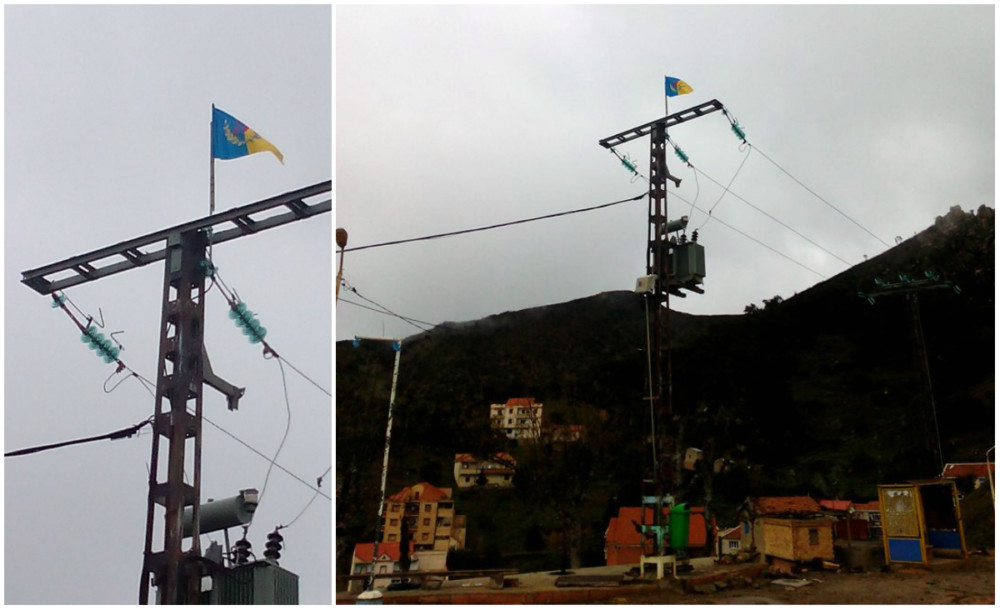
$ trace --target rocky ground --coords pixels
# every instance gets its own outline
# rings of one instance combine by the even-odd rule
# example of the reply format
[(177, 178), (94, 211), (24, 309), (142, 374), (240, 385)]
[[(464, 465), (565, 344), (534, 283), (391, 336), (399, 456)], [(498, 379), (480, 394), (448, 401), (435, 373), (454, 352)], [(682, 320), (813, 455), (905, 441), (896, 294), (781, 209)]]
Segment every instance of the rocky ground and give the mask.
[(796, 583), (808, 582), (804, 586), (794, 587), (777, 584), (771, 578), (759, 577), (748, 583), (727, 584), (722, 587), (698, 587), (699, 592), (685, 593), (677, 587), (666, 587), (658, 591), (622, 591), (622, 595), (613, 597), (606, 602), (622, 604), (739, 604), (744, 605), (767, 604), (956, 604), (995, 605), (995, 562), (993, 553), (989, 555), (972, 555), (968, 561), (937, 567), (930, 571), (920, 568), (894, 568), (888, 572), (876, 571), (853, 573), (826, 571), (803, 573), (787, 579)]

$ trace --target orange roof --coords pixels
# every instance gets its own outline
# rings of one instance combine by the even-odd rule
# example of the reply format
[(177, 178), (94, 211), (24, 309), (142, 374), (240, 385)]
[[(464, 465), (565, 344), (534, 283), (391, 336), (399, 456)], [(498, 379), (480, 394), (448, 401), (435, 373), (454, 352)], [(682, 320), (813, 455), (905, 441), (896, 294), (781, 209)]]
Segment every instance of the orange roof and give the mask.
[(793, 496), (791, 497), (764, 497), (753, 500), (753, 506), (754, 510), (758, 516), (788, 514), (806, 514), (821, 513), (821, 508), (818, 502), (812, 498), (807, 496)]
[[(381, 542), (378, 548), (379, 557), (388, 557), (388, 561), (398, 561), (400, 557), (400, 546), (399, 542)], [(374, 549), (374, 543), (356, 543), (354, 550), (354, 556), (359, 562), (366, 563), (371, 563)], [(411, 540), (409, 544), (411, 555), (414, 549), (414, 544)]]
[[(394, 502), (407, 502), (412, 499), (422, 501), (433, 502), (450, 499), (450, 489), (438, 488), (426, 482), (422, 482), (410, 487), (404, 488), (399, 492), (389, 497), (388, 500)], [(419, 499), (415, 498), (414, 488), (422, 487), (422, 492)]]
[(527, 398), (511, 398), (506, 402), (506, 406), (514, 407), (515, 406), (522, 406), (529, 407), (535, 404), (535, 397), (529, 397)]
[(721, 539), (740, 539), (742, 534), (741, 530), (741, 526), (734, 526), (734, 527), (718, 532), (718, 537)]
[(850, 500), (819, 500), (819, 505), (824, 509), (832, 511), (841, 511), (845, 512), (849, 510), (853, 504)]
[(471, 454), (463, 453), (459, 453), (461, 454), (456, 454), (455, 459), (456, 462), (474, 462), (476, 461)]
[(880, 511), (879, 501), (871, 501), (873, 502), (859, 503), (854, 504), (857, 511)]
[(945, 465), (941, 475), (945, 478), (984, 477), (989, 477), (988, 471), (992, 470), (995, 474), (995, 464), (991, 463), (950, 463)]

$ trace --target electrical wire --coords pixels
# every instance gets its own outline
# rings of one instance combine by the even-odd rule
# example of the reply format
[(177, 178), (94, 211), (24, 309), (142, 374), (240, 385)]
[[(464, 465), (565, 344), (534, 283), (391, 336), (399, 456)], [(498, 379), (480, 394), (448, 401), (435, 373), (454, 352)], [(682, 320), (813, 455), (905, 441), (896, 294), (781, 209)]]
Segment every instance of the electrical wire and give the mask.
[(31, 454), (78, 444), (93, 442), (103, 440), (117, 440), (123, 438), (128, 438), (138, 433), (141, 428), (152, 423), (152, 416), (140, 423), (115, 431), (100, 435), (79, 439), (50, 444), (7, 452), (4, 455), (4, 457), (13, 457)]
[[(269, 354), (282, 361), (303, 378), (328, 396), (332, 398), (331, 392), (322, 386), (303, 372), (282, 356), (265, 340), (261, 336), (260, 341), (264, 348), (264, 354), (266, 358)], [(236, 304), (240, 301), (238, 294), (235, 290), (229, 288), (219, 274), (216, 268), (213, 274), (213, 278), (217, 278), (220, 291), (231, 308), (235, 308)]]
[(426, 324), (433, 327), (439, 326), (428, 322), (425, 322), (404, 316), (394, 314), (359, 303), (341, 298), (341, 301), (370, 311), (384, 315), (396, 316), (405, 321), (410, 321), (422, 324)]
[(505, 227), (585, 212), (601, 209), (645, 198), (646, 192), (637, 196), (621, 200), (573, 210), (514, 221), (475, 228), (408, 239), (398, 240), (343, 249), (342, 252), (349, 252), (400, 244), (434, 239)]
[(286, 379), (283, 366), (280, 359), (278, 359), (279, 370), (281, 371), (283, 390), (286, 406), (287, 417), (285, 430), (279, 446), (270, 462), (261, 491), (259, 496), (259, 500), (263, 500), (264, 496), (272, 469), (287, 439), (291, 423), (291, 411)]
[[(420, 322), (420, 321), (397, 314), (380, 304), (370, 299), (359, 293), (355, 287), (345, 280), (342, 280), (344, 287), (355, 294), (360, 298), (380, 308), (384, 313), (398, 318), (422, 331), (430, 330), (419, 326), (414, 322)], [(433, 327), (437, 325), (424, 322), (423, 323)]]
[(776, 167), (818, 199), (880, 242), (887, 247), (891, 247), (890, 245), (865, 227), (811, 189), (766, 154), (756, 145), (750, 144), (750, 146)]
[(312, 504), (319, 494), (319, 488), (321, 485), (322, 479), (329, 473), (333, 466), (331, 466), (321, 475), (317, 479), (317, 488), (311, 498), (295, 517), (287, 524), (278, 526), (278, 529), (286, 529), (292, 526), (306, 511)]
[[(736, 193), (730, 190), (729, 194), (736, 198), (750, 207), (764, 215), (778, 224), (791, 231), (804, 240), (847, 265), (851, 265), (851, 263), (807, 237), (803, 234), (787, 224), (760, 208), (754, 205)], [(721, 183), (695, 167), (695, 175), (701, 174), (718, 186), (725, 188)]]
[[(740, 230), (716, 217), (717, 222), (741, 235), (762, 246), (803, 268), (817, 275), (823, 279), (828, 279), (828, 277), (768, 245)], [(673, 192), (673, 196), (686, 203), (690, 203), (685, 199)], [(695, 208), (704, 213), (700, 208)]]
[[(263, 453), (236, 436), (215, 423), (203, 414), (202, 419), (220, 431), (267, 461), (272, 462), (275, 467), (284, 472), (311, 490), (315, 488), (311, 484), (270, 458)], [(332, 501), (331, 497), (321, 492), (318, 494)]]
[(708, 217), (701, 225), (698, 230), (704, 227), (712, 218), (712, 214), (714, 210), (722, 200), (730, 191), (732, 185), (742, 169), (750, 153), (750, 148), (748, 147), (743, 159), (732, 177), (717, 201), (709, 209), (707, 213)]

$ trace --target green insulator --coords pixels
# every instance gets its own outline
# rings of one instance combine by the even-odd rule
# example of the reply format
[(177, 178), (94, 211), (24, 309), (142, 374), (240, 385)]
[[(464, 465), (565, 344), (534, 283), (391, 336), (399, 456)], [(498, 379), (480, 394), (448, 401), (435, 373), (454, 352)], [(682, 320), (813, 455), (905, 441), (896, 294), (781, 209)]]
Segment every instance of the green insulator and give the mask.
[(675, 147), (675, 153), (684, 163), (688, 163), (689, 162), (689, 158), (688, 157), (683, 150), (678, 147)]
[(61, 307), (66, 300), (66, 296), (63, 294), (58, 295), (52, 294), (53, 302), (49, 305), (53, 308), (57, 308)]
[(733, 123), (732, 128), (733, 132), (741, 139), (745, 141), (746, 139), (746, 135), (744, 131), (740, 128), (738, 124)]

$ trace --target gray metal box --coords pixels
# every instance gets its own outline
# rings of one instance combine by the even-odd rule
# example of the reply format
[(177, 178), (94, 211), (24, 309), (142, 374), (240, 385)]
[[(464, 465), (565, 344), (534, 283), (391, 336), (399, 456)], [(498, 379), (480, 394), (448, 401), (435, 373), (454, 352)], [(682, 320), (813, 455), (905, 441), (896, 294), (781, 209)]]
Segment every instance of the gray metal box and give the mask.
[(669, 281), (670, 285), (700, 284), (706, 275), (705, 252), (704, 246), (694, 242), (671, 246), (673, 251), (670, 257), (671, 267)]
[(267, 561), (258, 561), (222, 571), (215, 575), (213, 582), (213, 604), (220, 605), (295, 605), (299, 603), (297, 575)]

